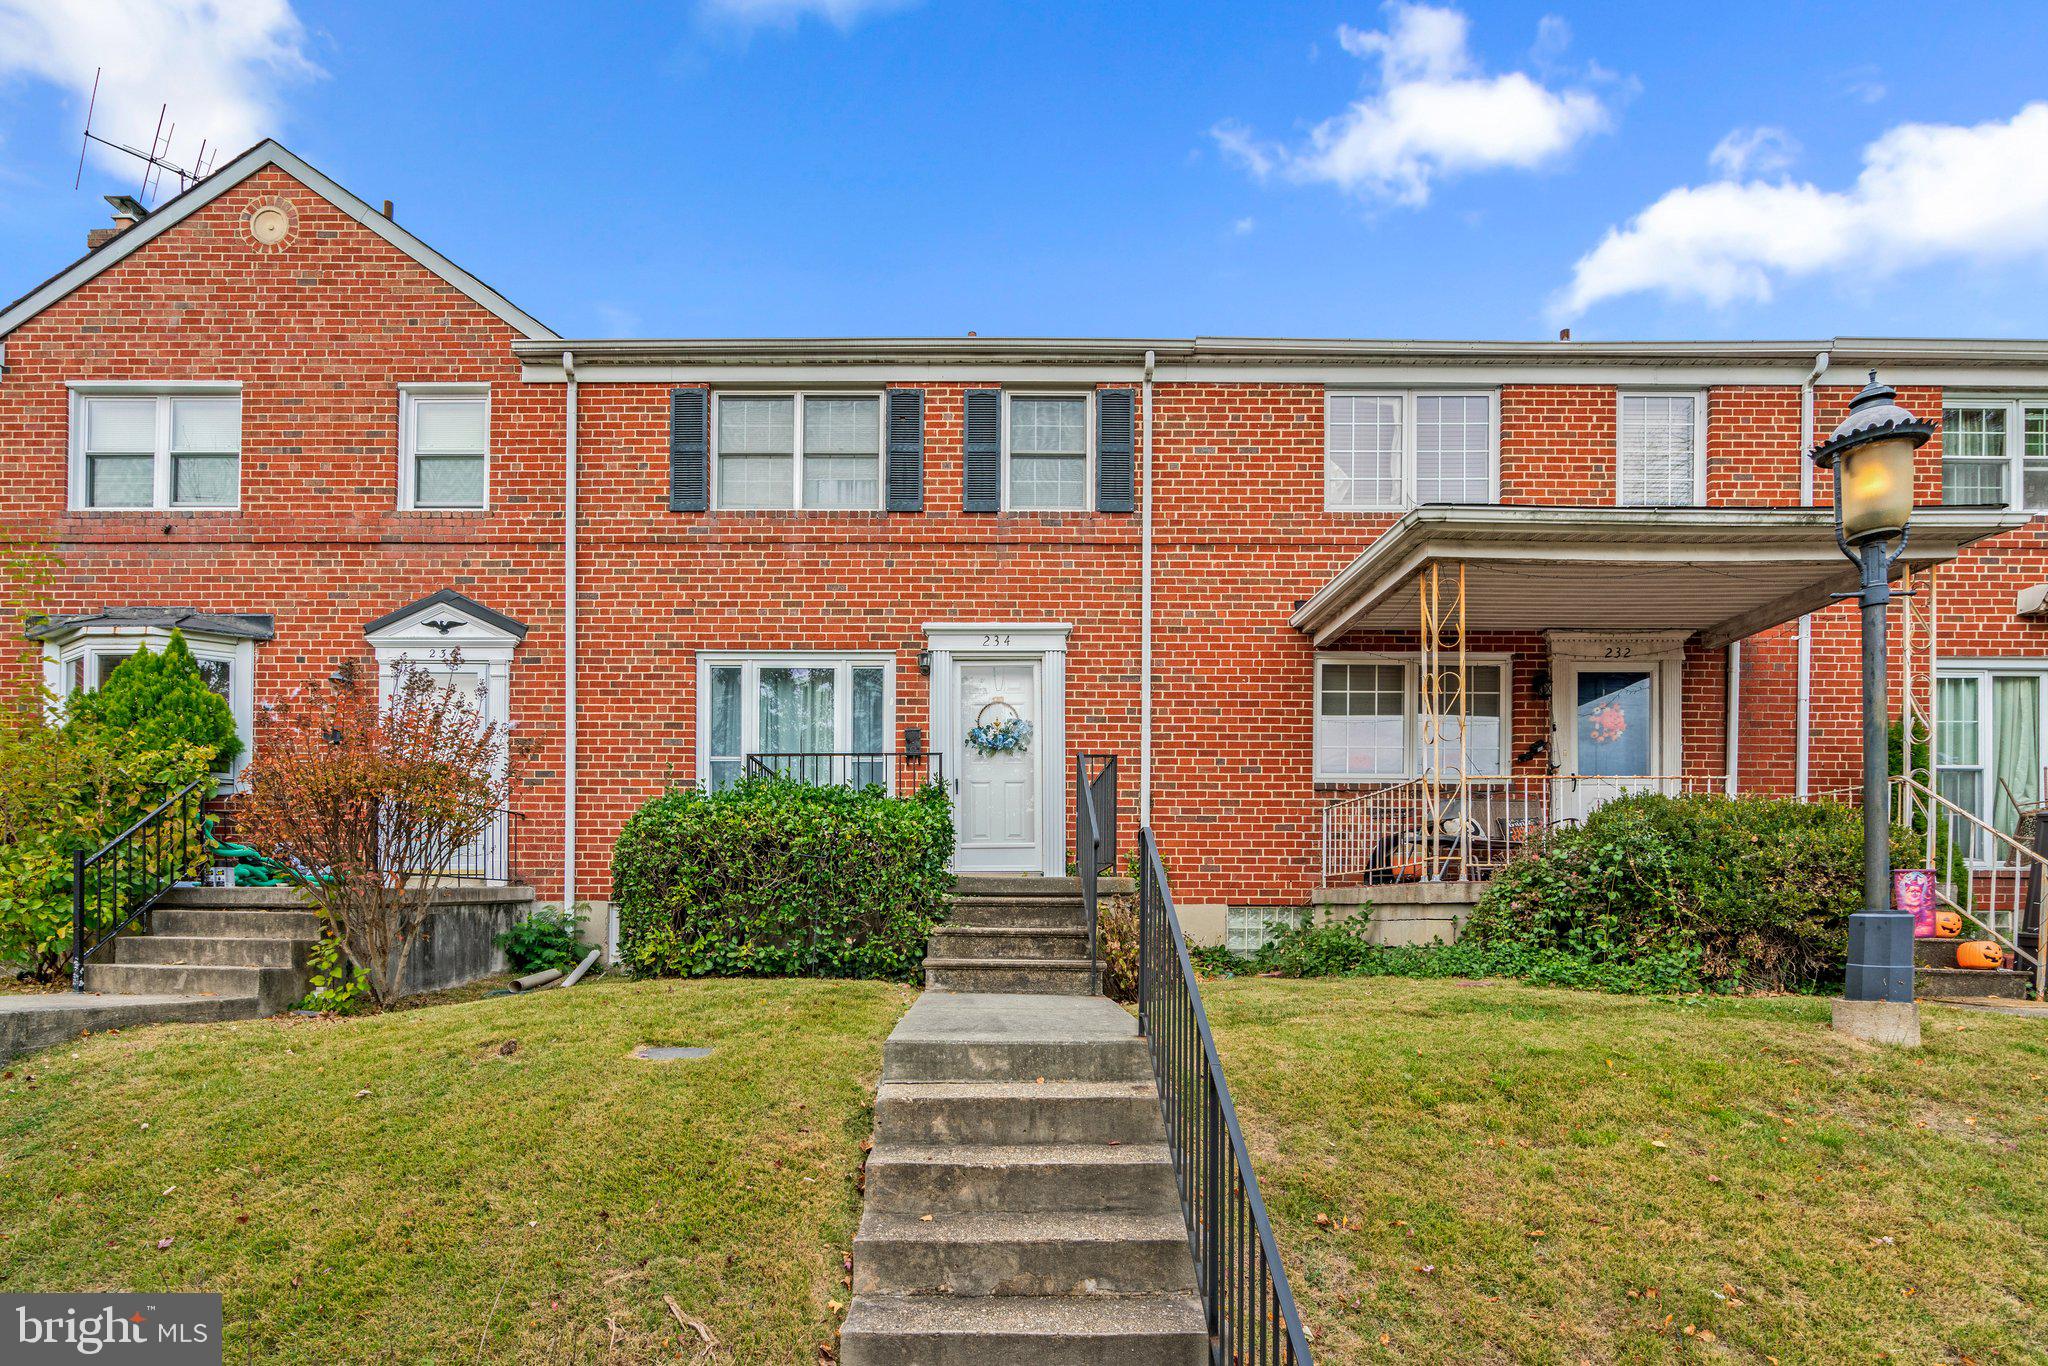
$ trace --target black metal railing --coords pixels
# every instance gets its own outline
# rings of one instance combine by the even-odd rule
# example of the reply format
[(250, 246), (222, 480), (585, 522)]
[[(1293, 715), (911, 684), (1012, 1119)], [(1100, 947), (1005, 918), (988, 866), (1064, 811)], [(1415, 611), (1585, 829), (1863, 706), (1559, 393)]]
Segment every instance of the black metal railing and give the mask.
[(1088, 931), (1092, 994), (1099, 993), (1101, 976), (1098, 925), (1098, 886), (1100, 875), (1115, 869), (1117, 853), (1116, 813), (1118, 790), (1117, 757), (1076, 753), (1074, 778), (1075, 858)]
[(942, 763), (940, 754), (926, 750), (895, 752), (865, 752), (830, 753), (814, 752), (757, 753), (746, 755), (744, 772), (751, 777), (784, 777), (816, 786), (838, 786), (854, 788), (879, 787), (893, 796), (907, 796), (928, 785), (942, 781)]
[(85, 968), (91, 957), (125, 930), (143, 920), (170, 888), (198, 873), (208, 857), (201, 821), (204, 805), (218, 783), (210, 775), (194, 781), (165, 800), (95, 852), (74, 851), (72, 874), (72, 990), (83, 992)]
[(1151, 828), (1139, 831), (1139, 1027), (1148, 1045), (1206, 1315), (1211, 1359), (1218, 1366), (1258, 1363), (1311, 1365), (1311, 1356), (1239, 1125)]
[(515, 848), (525, 813), (498, 808), (488, 816), (476, 835), (464, 845), (451, 851), (434, 866), (406, 868), (399, 866), (409, 860), (393, 857), (387, 852), (382, 856), (383, 872), (425, 880), (492, 886), (510, 886), (518, 879), (514, 870)]

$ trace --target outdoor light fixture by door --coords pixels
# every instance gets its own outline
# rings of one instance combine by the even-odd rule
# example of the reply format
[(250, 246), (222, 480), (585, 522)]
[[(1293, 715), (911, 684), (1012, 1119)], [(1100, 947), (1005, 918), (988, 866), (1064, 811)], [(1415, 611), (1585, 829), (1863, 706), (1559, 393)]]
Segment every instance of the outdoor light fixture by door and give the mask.
[(1909, 533), (1915, 453), (1936, 429), (1898, 404), (1893, 388), (1879, 384), (1873, 370), (1868, 385), (1853, 398), (1848, 414), (1829, 439), (1810, 453), (1817, 467), (1834, 472), (1834, 525), (1841, 552), (1860, 568), (1861, 583), (1854, 596), (1860, 601), (1863, 724), (1864, 906), (1850, 918), (1845, 993), (1833, 1012), (1836, 1028), (1876, 1041), (1917, 1044), (1920, 1036), (1914, 998), (1912, 917), (1893, 910), (1889, 851), (1886, 628), (1890, 569), (1903, 552)]

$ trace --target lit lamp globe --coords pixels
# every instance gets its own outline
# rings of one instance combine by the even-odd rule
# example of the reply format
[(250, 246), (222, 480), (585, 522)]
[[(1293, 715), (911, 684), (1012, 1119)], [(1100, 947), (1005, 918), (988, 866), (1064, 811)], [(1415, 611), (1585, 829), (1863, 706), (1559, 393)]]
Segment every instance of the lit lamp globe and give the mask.
[(1844, 540), (1852, 546), (1903, 535), (1913, 512), (1914, 453), (1932, 436), (1934, 424), (1919, 419), (1897, 403), (1895, 389), (1878, 383), (1873, 370), (1869, 384), (1854, 397), (1847, 415), (1829, 439), (1812, 453), (1818, 467), (1835, 469), (1837, 481), (1836, 514)]

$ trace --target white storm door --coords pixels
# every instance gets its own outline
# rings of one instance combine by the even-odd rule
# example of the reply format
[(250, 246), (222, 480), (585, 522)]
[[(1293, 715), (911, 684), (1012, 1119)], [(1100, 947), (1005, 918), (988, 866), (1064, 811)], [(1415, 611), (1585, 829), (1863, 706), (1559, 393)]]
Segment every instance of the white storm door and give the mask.
[(1652, 668), (1599, 668), (1575, 666), (1562, 670), (1571, 720), (1570, 760), (1561, 779), (1561, 813), (1582, 821), (1604, 803), (1627, 793), (1657, 789), (1660, 748), (1658, 731), (1662, 708), (1660, 669)]
[[(956, 661), (954, 734), (960, 737), (956, 816), (957, 838), (956, 869), (961, 872), (1039, 872), (1044, 864), (1041, 776), (1043, 765), (1040, 749), (1046, 738), (1042, 701), (1042, 661), (964, 657)], [(1015, 717), (1032, 727), (1031, 741), (1022, 749), (984, 755), (965, 738), (978, 725), (994, 724)]]

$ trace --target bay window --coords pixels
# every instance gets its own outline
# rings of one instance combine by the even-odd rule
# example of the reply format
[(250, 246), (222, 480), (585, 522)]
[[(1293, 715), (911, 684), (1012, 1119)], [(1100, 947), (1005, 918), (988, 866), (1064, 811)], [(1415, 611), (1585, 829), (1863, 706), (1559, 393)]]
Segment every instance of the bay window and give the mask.
[(1510, 763), (1509, 718), (1509, 664), (1505, 657), (1494, 656), (1468, 662), (1462, 745), (1454, 676), (1443, 683), (1436, 736), (1425, 735), (1421, 669), (1413, 656), (1360, 653), (1325, 653), (1316, 660), (1314, 781), (1321, 783), (1367, 783), (1400, 781), (1430, 770), (1454, 775), (1461, 764), (1471, 777), (1505, 775)]
[(730, 785), (744, 775), (748, 756), (785, 756), (770, 763), (774, 770), (814, 781), (886, 782), (890, 767), (886, 758), (841, 760), (830, 756), (887, 755), (892, 749), (894, 700), (893, 655), (878, 652), (841, 655), (792, 652), (750, 654), (709, 653), (699, 656), (698, 778), (712, 791)]
[(1380, 392), (1330, 392), (1325, 399), (1325, 507), (1331, 511), (1399, 511), (1422, 503), (1489, 503), (1497, 500), (1497, 446), (1493, 396), (1488, 393)]

